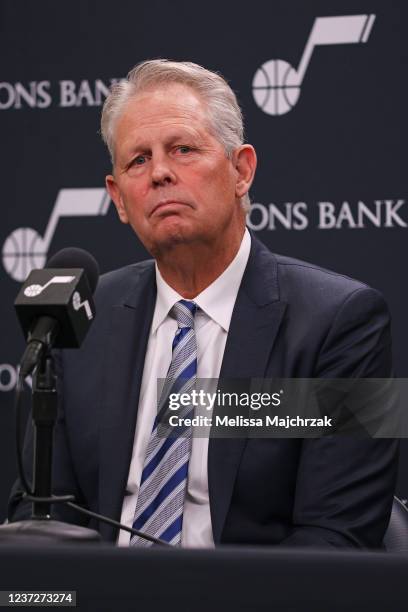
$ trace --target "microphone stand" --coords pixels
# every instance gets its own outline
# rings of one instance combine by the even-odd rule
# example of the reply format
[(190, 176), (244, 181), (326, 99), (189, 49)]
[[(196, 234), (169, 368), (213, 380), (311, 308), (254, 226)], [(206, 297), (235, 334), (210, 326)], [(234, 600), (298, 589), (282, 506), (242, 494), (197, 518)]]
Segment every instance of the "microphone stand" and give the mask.
[[(53, 372), (51, 355), (47, 354), (40, 362), (33, 380), (33, 405), (32, 414), (34, 425), (34, 443), (33, 498), (42, 497), (49, 498), (51, 494), (51, 471), (53, 447), (53, 431), (57, 415), (57, 398), (56, 379)], [(33, 500), (32, 505), (32, 520), (50, 520), (50, 503)]]
[(87, 528), (51, 519), (51, 503), (75, 501), (73, 496), (52, 496), (51, 484), (52, 472), (53, 438), (54, 428), (57, 417), (58, 399), (52, 354), (48, 349), (40, 359), (36, 372), (33, 378), (33, 401), (32, 414), (34, 429), (33, 488), (32, 494), (26, 494), (25, 499), (32, 502), (32, 514), (31, 519), (8, 524), (0, 527), (0, 542), (20, 539), (23, 535), (31, 540), (38, 540), (42, 542), (74, 542), (95, 543), (101, 542), (101, 537), (99, 533)]

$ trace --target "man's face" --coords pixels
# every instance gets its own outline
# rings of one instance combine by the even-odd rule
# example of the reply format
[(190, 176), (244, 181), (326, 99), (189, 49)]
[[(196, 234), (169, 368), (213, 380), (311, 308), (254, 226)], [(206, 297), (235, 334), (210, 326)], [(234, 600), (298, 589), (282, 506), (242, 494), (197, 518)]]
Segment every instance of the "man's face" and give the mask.
[(117, 122), (115, 132), (115, 159), (114, 176), (107, 176), (107, 187), (118, 211), (121, 221), (130, 224), (148, 251), (156, 255), (180, 243), (188, 244), (200, 242), (211, 244), (241, 236), (246, 219), (238, 198), (246, 191), (239, 173), (235, 154), (231, 160), (227, 158), (223, 147), (210, 132), (205, 104), (191, 88), (176, 83), (165, 87), (142, 93), (128, 103)]

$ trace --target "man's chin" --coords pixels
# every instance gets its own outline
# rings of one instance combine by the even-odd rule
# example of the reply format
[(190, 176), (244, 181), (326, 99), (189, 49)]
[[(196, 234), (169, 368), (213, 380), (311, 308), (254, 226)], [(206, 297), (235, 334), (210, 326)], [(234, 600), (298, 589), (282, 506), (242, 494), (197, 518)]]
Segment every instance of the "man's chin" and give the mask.
[(199, 238), (196, 232), (185, 224), (176, 222), (174, 223), (163, 223), (161, 227), (156, 229), (152, 238), (150, 251), (153, 256), (156, 257), (172, 250), (182, 245), (190, 244)]

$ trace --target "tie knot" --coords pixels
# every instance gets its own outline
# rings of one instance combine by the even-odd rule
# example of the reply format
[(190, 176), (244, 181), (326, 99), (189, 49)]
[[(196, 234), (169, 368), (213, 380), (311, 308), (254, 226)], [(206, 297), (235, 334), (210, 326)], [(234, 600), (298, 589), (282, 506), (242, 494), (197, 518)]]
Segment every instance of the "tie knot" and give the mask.
[(175, 304), (170, 311), (170, 315), (174, 317), (176, 320), (179, 328), (194, 328), (194, 317), (197, 310), (197, 304), (194, 302), (185, 300), (181, 300)]

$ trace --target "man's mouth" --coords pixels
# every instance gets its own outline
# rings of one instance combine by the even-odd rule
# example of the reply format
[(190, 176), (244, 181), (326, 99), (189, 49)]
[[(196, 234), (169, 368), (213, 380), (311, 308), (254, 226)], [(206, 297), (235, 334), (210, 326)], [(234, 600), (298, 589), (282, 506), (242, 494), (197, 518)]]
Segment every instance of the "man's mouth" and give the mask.
[(173, 199), (167, 199), (169, 200), (164, 200), (156, 204), (151, 211), (150, 216), (152, 216), (155, 214), (160, 214), (171, 213), (172, 211), (177, 212), (177, 209), (182, 206), (189, 206), (187, 203)]

